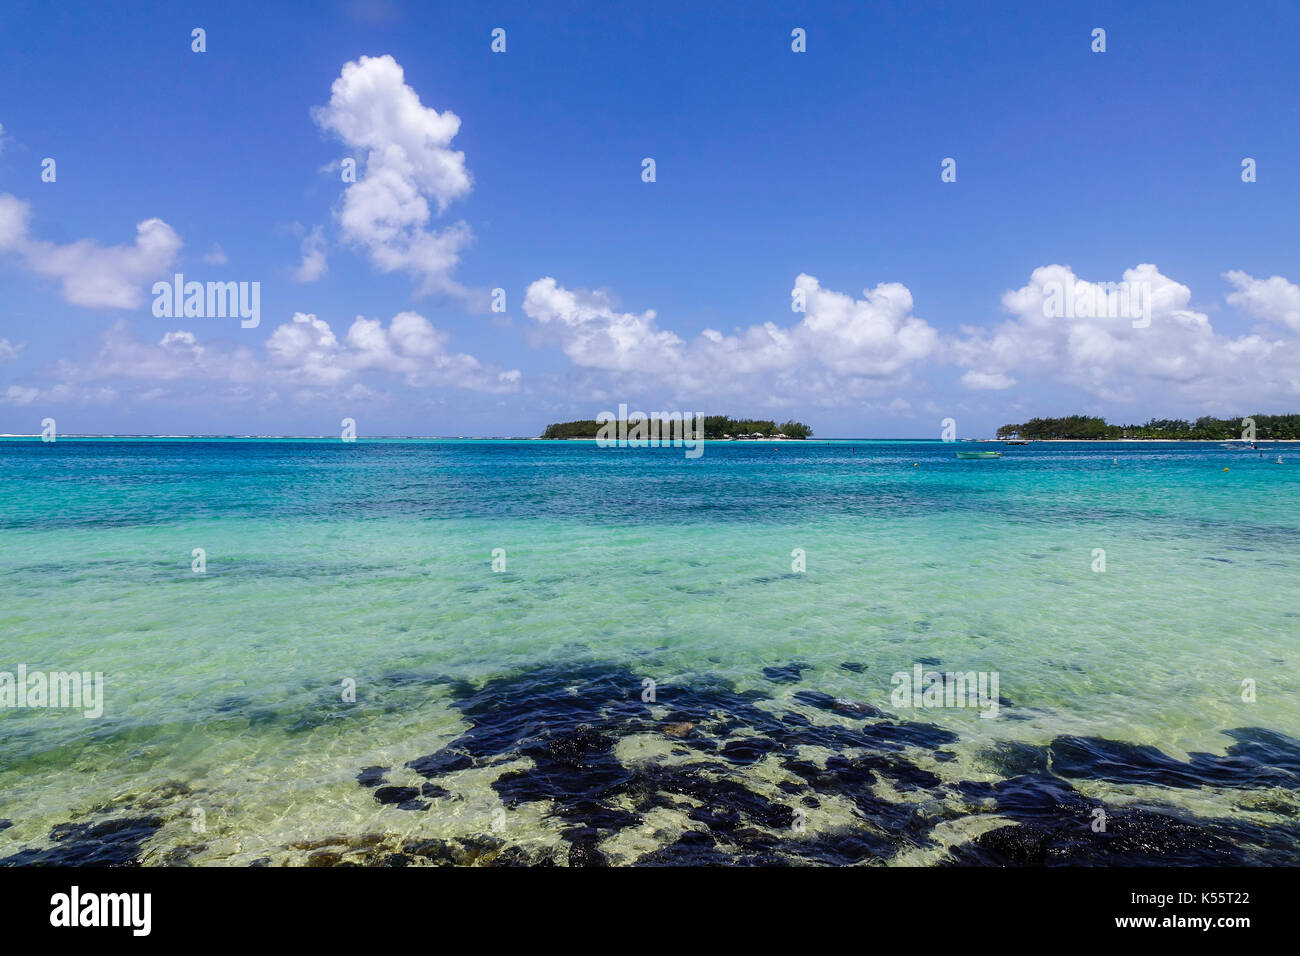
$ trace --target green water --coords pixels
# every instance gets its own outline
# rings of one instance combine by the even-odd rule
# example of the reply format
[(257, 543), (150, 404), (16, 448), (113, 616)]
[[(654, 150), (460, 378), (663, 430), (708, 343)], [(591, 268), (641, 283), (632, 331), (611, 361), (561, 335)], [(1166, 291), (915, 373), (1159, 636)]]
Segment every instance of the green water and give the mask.
[[(106, 702), (102, 718), (49, 709), (0, 710), (0, 857), (49, 843), (52, 826), (149, 811), (164, 822), (142, 848), (144, 863), (298, 862), (340, 834), (381, 834), (386, 841), (500, 831), (501, 800), (490, 784), (502, 766), (472, 768), (448, 778), (453, 796), (420, 813), (380, 803), (355, 778), (363, 766), (396, 767), (448, 744), (467, 728), (452, 689), (531, 668), (614, 664), (658, 682), (662, 699), (706, 673), (786, 702), (808, 688), (955, 731), (947, 762), (915, 747), (909, 759), (945, 779), (996, 780), (985, 755), (1002, 740), (1041, 745), (1066, 734), (1152, 745), (1172, 758), (1225, 753), (1228, 728), (1257, 727), (1300, 739), (1300, 676), (1295, 585), (1300, 576), (1300, 449), (1267, 447), (1264, 458), (1210, 444), (1039, 444), (1006, 448), (1001, 461), (956, 461), (952, 443), (711, 443), (696, 461), (676, 449), (601, 449), (584, 442), (63, 440), (0, 441), (0, 669), (102, 671)], [(1294, 788), (1171, 787), (1074, 779), (1079, 792), (1115, 804), (1160, 805), (1268, 828), (1300, 811)], [(904, 713), (890, 701), (891, 674), (934, 659), (939, 670), (997, 672), (1007, 705), (991, 720), (967, 708)], [(643, 825), (609, 835), (602, 846), (613, 862), (630, 862), (688, 826), (679, 815), (657, 810)], [(930, 862), (991, 822), (974, 810), (881, 862)], [(561, 829), (541, 801), (510, 808), (509, 839), (532, 850), (561, 845)], [(642, 733), (618, 743), (624, 762), (670, 759), (671, 740)], [(852, 824), (853, 810), (830, 798), (809, 814), (808, 828), (821, 833)], [(768, 790), (784, 771), (771, 759), (735, 771)], [(763, 667), (808, 664), (796, 682), (772, 682)], [(193, 548), (206, 550), (206, 573), (191, 570)], [(343, 679), (356, 681), (356, 703), (343, 701)], [(803, 549), (807, 571), (792, 571), (792, 550)], [(1256, 681), (1256, 700), (1242, 701), (1242, 680)], [(493, 571), (493, 549), (504, 549), (505, 571)], [(1094, 571), (1094, 549), (1105, 549), (1105, 572)]]

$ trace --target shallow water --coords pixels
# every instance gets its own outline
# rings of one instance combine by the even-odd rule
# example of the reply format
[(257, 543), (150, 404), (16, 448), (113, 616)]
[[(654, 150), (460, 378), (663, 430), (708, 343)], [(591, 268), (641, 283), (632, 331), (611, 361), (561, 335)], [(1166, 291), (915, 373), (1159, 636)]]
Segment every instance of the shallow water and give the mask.
[[(1267, 446), (1264, 458), (1210, 444), (1039, 444), (1007, 447), (1002, 461), (956, 461), (953, 444), (888, 442), (714, 443), (695, 461), (678, 449), (601, 449), (588, 442), (93, 440), (0, 440), (0, 670), (103, 672), (104, 716), (48, 709), (0, 709), (0, 859), (7, 862), (312, 863), (1270, 863), (1300, 861), (1300, 681), (1295, 584), (1300, 578), (1300, 448)], [(997, 673), (1000, 701), (993, 719), (970, 707), (899, 707), (890, 676), (924, 670)], [(206, 573), (191, 571), (192, 549), (206, 550)], [(793, 550), (803, 549), (807, 572), (792, 572)], [(493, 572), (493, 549), (505, 549), (505, 571)], [(343, 680), (355, 680), (356, 702), (343, 700)]]

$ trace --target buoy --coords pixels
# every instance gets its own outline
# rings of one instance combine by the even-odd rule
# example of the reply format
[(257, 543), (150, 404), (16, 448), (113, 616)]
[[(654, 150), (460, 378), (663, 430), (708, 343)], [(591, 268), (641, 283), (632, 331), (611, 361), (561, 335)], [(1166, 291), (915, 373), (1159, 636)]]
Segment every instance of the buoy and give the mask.
[(918, 463), (914, 463), (913, 467), (918, 467)]
[(1227, 467), (1226, 466), (1223, 470), (1224, 472), (1228, 472), (1230, 469)]

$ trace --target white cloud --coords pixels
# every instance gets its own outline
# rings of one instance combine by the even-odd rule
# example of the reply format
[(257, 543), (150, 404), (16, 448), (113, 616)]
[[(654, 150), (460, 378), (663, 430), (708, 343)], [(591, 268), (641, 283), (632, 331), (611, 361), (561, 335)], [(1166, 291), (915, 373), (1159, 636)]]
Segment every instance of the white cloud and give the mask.
[(429, 228), (431, 199), (440, 215), (450, 202), (469, 193), (472, 182), (463, 153), (450, 147), (461, 125), (458, 115), (424, 106), (415, 90), (405, 83), (403, 68), (389, 55), (348, 62), (332, 85), (329, 104), (311, 111), (318, 126), (338, 136), (352, 150), (365, 153), (364, 174), (345, 189), (338, 217), (344, 239), (367, 250), (374, 265), (384, 272), (405, 271), (418, 279), (417, 295), (438, 291), (462, 294), (464, 290), (450, 277), (472, 235), (463, 221), (439, 231)]
[(227, 255), (219, 244), (214, 244), (213, 248), (206, 254), (202, 258), (205, 263), (217, 265), (225, 264), (229, 261)]
[(38, 389), (16, 385), (9, 385), (3, 397), (3, 401), (7, 404), (22, 406), (30, 405), (39, 395)]
[(303, 240), (301, 246), (302, 259), (292, 275), (293, 280), (300, 283), (308, 283), (319, 280), (327, 273), (327, 262), (325, 248), (325, 240), (322, 227), (317, 224)]
[[(945, 358), (967, 370), (960, 381), (969, 389), (1006, 389), (1018, 383), (1012, 375), (1057, 387), (1066, 384), (1105, 401), (1167, 405), (1171, 396), (1183, 407), (1224, 408), (1287, 400), (1300, 393), (1300, 354), (1294, 341), (1255, 334), (1232, 337), (1215, 332), (1207, 314), (1190, 308), (1191, 289), (1160, 273), (1156, 265), (1142, 264), (1124, 271), (1122, 279), (1129, 289), (1140, 287), (1150, 291), (1149, 325), (1142, 327), (1143, 317), (1135, 316), (1082, 315), (1057, 317), (1049, 304), (1054, 289), (1073, 288), (1075, 301), (1087, 301), (1106, 291), (1106, 284), (1082, 280), (1068, 266), (1052, 265), (1035, 269), (1026, 285), (1005, 293), (1001, 303), (1013, 317), (988, 330), (968, 327), (946, 343)], [(1228, 274), (1238, 289), (1228, 301), (1289, 326), (1288, 300), (1295, 287), (1278, 278), (1262, 282), (1239, 272)]]
[(871, 290), (864, 290), (865, 299), (857, 300), (845, 294), (823, 289), (814, 277), (800, 273), (794, 287), (805, 292), (807, 311), (805, 318), (794, 330), (800, 345), (833, 371), (846, 376), (891, 377), (935, 353), (939, 344), (939, 334), (927, 322), (912, 315), (913, 299), (910, 289), (899, 283), (881, 283)]
[(546, 277), (529, 284), (522, 310), (540, 325), (546, 334), (558, 340), (565, 354), (577, 365), (609, 371), (647, 370), (675, 366), (683, 361), (683, 340), (671, 332), (659, 330), (656, 326), (656, 314), (652, 309), (639, 314), (616, 311), (605, 293), (599, 291), (569, 290), (559, 286), (554, 278)]
[(299, 384), (322, 385), (335, 385), (347, 377), (348, 371), (338, 365), (339, 343), (328, 323), (311, 314), (295, 313), (291, 322), (277, 327), (265, 343), (273, 365), (283, 370), (285, 376)]
[(135, 337), (126, 319), (120, 319), (101, 335), (97, 352), (89, 362), (79, 363), (64, 358), (54, 365), (55, 376), (65, 384), (121, 379), (138, 382), (154, 383), (184, 380), (189, 383), (217, 381), (232, 383), (249, 383), (257, 378), (257, 362), (253, 350), (245, 345), (229, 349), (210, 349), (199, 343), (194, 333), (187, 331), (168, 331), (155, 343), (146, 343)]
[(516, 390), (520, 377), (518, 370), (502, 371), (485, 365), (471, 355), (448, 351), (448, 334), (435, 328), (424, 316), (408, 311), (397, 314), (386, 329), (381, 321), (358, 316), (340, 343), (328, 324), (312, 315), (296, 313), (292, 322), (278, 327), (266, 343), (274, 367), (293, 385), (318, 386), (336, 385), (365, 372), (377, 370), (398, 375), (413, 387), (448, 386), (486, 392), (507, 392)]
[(765, 396), (774, 403), (794, 394), (806, 401), (841, 403), (879, 392), (888, 384), (906, 381), (911, 366), (930, 357), (939, 349), (939, 335), (927, 322), (912, 315), (913, 300), (909, 289), (898, 283), (884, 283), (866, 291), (861, 299), (822, 288), (816, 278), (802, 273), (796, 278), (794, 290), (802, 294), (806, 310), (802, 319), (790, 327), (768, 322), (743, 328), (730, 335), (708, 328), (688, 343), (674, 332), (658, 328), (656, 312), (619, 312), (605, 293), (566, 289), (549, 276), (531, 283), (526, 293), (522, 311), (536, 322), (542, 338), (557, 341), (575, 366), (618, 375), (629, 382), (656, 383), (671, 387), (679, 397), (732, 392)]
[[(574, 367), (566, 384), (591, 393), (639, 394), (655, 390), (679, 401), (725, 395), (754, 407), (848, 406), (898, 415), (905, 406), (884, 403), (927, 364), (938, 372), (916, 382), (908, 397), (917, 400), (934, 388), (954, 383), (969, 392), (998, 393), (1020, 386), (1058, 401), (1072, 389), (1095, 404), (1226, 413), (1293, 406), (1300, 395), (1300, 343), (1289, 332), (1300, 329), (1300, 288), (1278, 276), (1264, 281), (1236, 271), (1225, 276), (1235, 286), (1228, 303), (1277, 326), (1277, 332), (1228, 335), (1214, 330), (1208, 315), (1191, 307), (1191, 290), (1147, 263), (1124, 271), (1121, 284), (1086, 281), (1061, 264), (1035, 268), (1026, 285), (1005, 292), (1001, 303), (1011, 317), (990, 327), (963, 326), (958, 334), (943, 336), (913, 313), (912, 292), (898, 283), (881, 283), (858, 298), (823, 288), (816, 278), (801, 273), (794, 286), (805, 298), (807, 313), (792, 325), (754, 324), (727, 334), (708, 328), (690, 340), (661, 326), (656, 312), (619, 310), (606, 293), (566, 289), (549, 276), (533, 282), (527, 290), (522, 311), (534, 322), (539, 340), (557, 342)], [(1129, 314), (1092, 316), (1081, 305), (1116, 289), (1149, 292), (1149, 312), (1133, 299)], [(1049, 305), (1055, 290), (1069, 287), (1079, 307), (1070, 315), (1059, 317)]]
[(6, 362), (13, 361), (22, 350), (24, 346), (21, 344), (16, 345), (12, 343), (6, 338), (0, 338), (0, 362)]
[(1227, 294), (1227, 302), (1249, 314), (1300, 333), (1300, 287), (1279, 276), (1274, 276), (1268, 279), (1257, 279), (1243, 271), (1233, 270), (1224, 274), (1224, 278), (1234, 285), (1237, 291)]
[(1003, 373), (991, 373), (972, 370), (962, 374), (961, 382), (965, 387), (976, 390), (1001, 390), (1009, 388), (1016, 384), (1016, 380)]
[(60, 279), (63, 298), (72, 304), (90, 308), (136, 308), (144, 301), (144, 286), (168, 272), (182, 244), (174, 230), (161, 219), (153, 218), (137, 223), (134, 245), (103, 247), (91, 240), (85, 239), (62, 245), (33, 238), (29, 232), (30, 205), (9, 194), (0, 194), (0, 252), (14, 256), (30, 273)]
[(281, 387), (297, 388), (307, 395), (359, 396), (377, 394), (360, 380), (369, 376), (396, 376), (413, 388), (448, 387), (490, 393), (517, 392), (521, 376), (518, 370), (502, 370), (448, 349), (448, 336), (416, 312), (402, 312), (386, 328), (381, 321), (358, 317), (340, 341), (327, 322), (309, 314), (296, 313), (291, 321), (278, 326), (266, 340), (262, 357), (251, 346), (225, 346), (219, 340), (204, 344), (191, 330), (170, 330), (153, 343), (137, 339), (126, 320), (120, 320), (103, 333), (94, 356), (85, 362), (58, 361), (51, 370), (59, 385), (42, 394), (42, 398), (75, 400), (92, 392), (74, 390), (97, 382), (140, 385), (131, 397), (148, 401), (171, 394), (158, 386), (173, 383), (180, 392), (208, 394), (214, 389), (235, 401), (268, 396)]

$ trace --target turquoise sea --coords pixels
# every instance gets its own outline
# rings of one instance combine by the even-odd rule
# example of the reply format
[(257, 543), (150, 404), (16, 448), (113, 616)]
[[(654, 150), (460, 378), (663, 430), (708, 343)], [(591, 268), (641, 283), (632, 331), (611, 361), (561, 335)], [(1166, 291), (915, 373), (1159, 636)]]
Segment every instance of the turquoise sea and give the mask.
[[(1049, 443), (1015, 446), (881, 441), (709, 443), (698, 460), (677, 449), (600, 449), (590, 442), (395, 440), (58, 439), (0, 439), (0, 671), (86, 671), (104, 674), (104, 715), (17, 706), (0, 710), (0, 862), (177, 865), (479, 864), (935, 864), (1300, 863), (1300, 446), (1263, 444), (1263, 455), (1213, 444)], [(900, 706), (890, 679), (919, 665), (926, 671), (998, 675), (996, 717), (975, 708)], [(1002, 449), (1001, 461), (957, 461), (955, 450)]]

